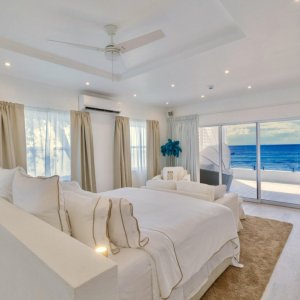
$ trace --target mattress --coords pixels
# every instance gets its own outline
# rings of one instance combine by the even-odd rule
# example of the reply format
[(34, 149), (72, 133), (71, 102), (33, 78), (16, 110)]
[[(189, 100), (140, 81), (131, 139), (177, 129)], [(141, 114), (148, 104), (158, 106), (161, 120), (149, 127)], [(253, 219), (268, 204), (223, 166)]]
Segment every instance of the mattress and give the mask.
[[(119, 254), (109, 257), (118, 264), (118, 300), (161, 300), (154, 272), (155, 271), (155, 267), (151, 257), (146, 252), (139, 249), (122, 249)], [(233, 256), (234, 246), (231, 242), (227, 242), (223, 247), (206, 262), (204, 266), (185, 283), (180, 285), (175, 289), (173, 291), (169, 298), (171, 300), (185, 300), (192, 299), (196, 294), (199, 300), (199, 290), (203, 294), (209, 286), (207, 283), (211, 284), (210, 277), (222, 264), (226, 263), (224, 270), (230, 263), (231, 259)]]

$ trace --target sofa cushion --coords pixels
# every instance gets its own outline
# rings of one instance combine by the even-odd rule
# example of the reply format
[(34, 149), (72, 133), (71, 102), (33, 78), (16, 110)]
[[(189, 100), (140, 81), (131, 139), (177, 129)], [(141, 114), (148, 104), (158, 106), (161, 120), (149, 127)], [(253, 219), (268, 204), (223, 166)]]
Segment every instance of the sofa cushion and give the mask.
[(176, 190), (176, 182), (172, 180), (149, 180), (146, 182), (146, 186), (155, 189), (155, 188), (159, 189)]
[(218, 199), (223, 197), (226, 191), (226, 186), (224, 185), (215, 186), (199, 183), (197, 182), (179, 181), (177, 182), (176, 183), (176, 187), (178, 191), (190, 193), (196, 195), (198, 195), (197, 198), (202, 198), (203, 200), (214, 201)]

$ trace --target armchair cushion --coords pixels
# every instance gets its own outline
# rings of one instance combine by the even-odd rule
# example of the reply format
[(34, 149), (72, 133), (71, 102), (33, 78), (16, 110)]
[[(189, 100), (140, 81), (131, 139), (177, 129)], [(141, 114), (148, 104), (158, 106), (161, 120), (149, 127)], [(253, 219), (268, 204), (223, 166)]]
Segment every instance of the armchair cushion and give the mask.
[(182, 167), (164, 167), (162, 171), (162, 176), (163, 180), (173, 180), (178, 181), (176, 180), (181, 180), (183, 179), (186, 174), (187, 176), (187, 171)]

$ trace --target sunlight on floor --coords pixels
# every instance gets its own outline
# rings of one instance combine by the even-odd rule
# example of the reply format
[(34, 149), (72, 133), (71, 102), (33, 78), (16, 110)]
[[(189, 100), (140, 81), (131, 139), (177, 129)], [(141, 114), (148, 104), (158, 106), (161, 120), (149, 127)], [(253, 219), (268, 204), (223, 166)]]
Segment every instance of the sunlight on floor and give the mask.
[[(300, 204), (300, 185), (292, 184), (281, 183), (271, 182), (262, 182), (262, 198), (267, 200), (283, 202), (285, 203)], [(247, 180), (235, 179), (232, 183), (230, 190), (232, 192), (238, 193), (240, 196), (245, 197), (252, 198), (256, 198), (256, 181)]]

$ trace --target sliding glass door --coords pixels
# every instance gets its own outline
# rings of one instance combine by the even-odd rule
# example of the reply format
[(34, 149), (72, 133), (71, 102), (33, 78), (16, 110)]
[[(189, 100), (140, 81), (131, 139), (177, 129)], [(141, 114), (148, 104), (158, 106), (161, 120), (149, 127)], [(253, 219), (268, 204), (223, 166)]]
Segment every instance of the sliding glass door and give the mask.
[(226, 184), (227, 191), (237, 193), (243, 198), (266, 203), (270, 203), (296, 207), (300, 207), (300, 120), (289, 120), (291, 121), (263, 122), (206, 127), (199, 128), (200, 152), (200, 181), (204, 183), (216, 185), (219, 184)]
[(292, 121), (269, 122), (260, 124), (260, 132), (261, 138), (260, 142), (261, 162), (261, 200), (269, 202), (280, 202), (284, 204), (296, 205), (300, 205), (300, 120)]
[(222, 184), (226, 184), (228, 191), (238, 193), (241, 197), (257, 199), (257, 153), (256, 144), (257, 140), (256, 135), (256, 123), (251, 124), (243, 124), (223, 126), (222, 129), (223, 134), (222, 155), (223, 159), (222, 172), (223, 176), (221, 176), (227, 180)]

